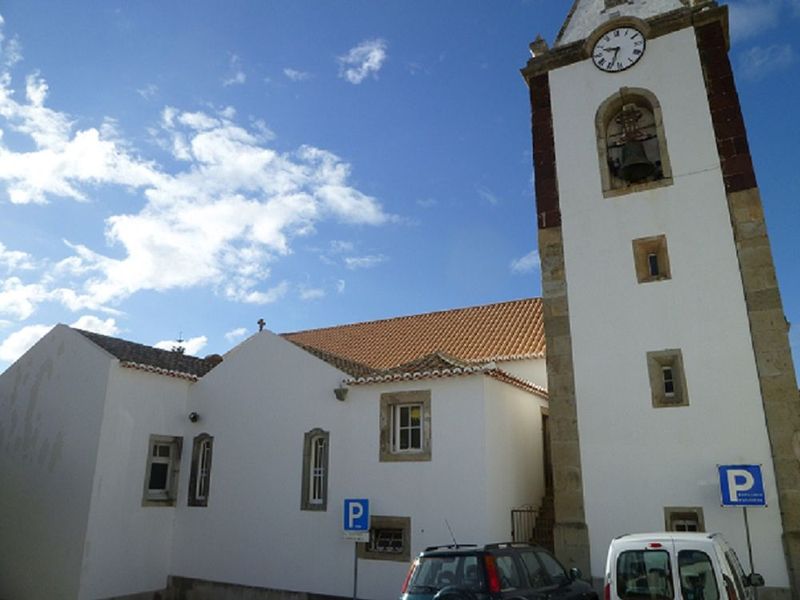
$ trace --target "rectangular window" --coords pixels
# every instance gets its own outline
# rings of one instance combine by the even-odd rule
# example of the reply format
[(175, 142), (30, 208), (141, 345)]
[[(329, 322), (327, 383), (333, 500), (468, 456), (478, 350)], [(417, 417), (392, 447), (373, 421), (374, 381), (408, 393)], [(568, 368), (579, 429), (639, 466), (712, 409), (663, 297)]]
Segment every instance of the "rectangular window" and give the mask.
[(143, 506), (153, 506), (162, 505), (173, 506), (177, 489), (177, 478), (180, 461), (181, 438), (177, 437), (151, 435), (148, 444), (148, 455), (144, 485)]
[(666, 280), (671, 278), (670, 267), (666, 237), (661, 235), (651, 237), (636, 239), (632, 241), (635, 272), (638, 283), (643, 283)]
[(664, 395), (667, 397), (674, 397), (675, 388), (674, 383), (674, 379), (673, 370), (671, 366), (662, 367), (663, 383)]
[(658, 277), (660, 273), (659, 272), (659, 266), (658, 255), (654, 253), (650, 253), (647, 257), (649, 269), (650, 277)]
[(647, 353), (647, 365), (651, 389), (651, 398), (653, 407), (657, 408), (681, 406), (689, 405), (689, 399), (682, 359), (681, 349), (669, 349)]
[(687, 600), (719, 600), (720, 597), (713, 566), (710, 557), (704, 552), (697, 550), (681, 550), (678, 554), (678, 564), (679, 576), (683, 598)]
[(703, 509), (700, 507), (664, 507), (665, 531), (686, 532), (705, 532), (704, 524)]
[(359, 543), (357, 549), (358, 557), (364, 559), (383, 560), (405, 562), (410, 560), (410, 517), (370, 516), (370, 538), (368, 543)]
[(327, 507), (327, 499), (329, 433), (317, 428), (306, 433), (304, 437), (303, 464), (303, 476), (301, 496), (301, 510), (310, 510), (325, 511)]
[(392, 392), (381, 394), (380, 405), (380, 462), (405, 461), (431, 461), (431, 395), (429, 389), (419, 391)]
[(394, 427), (393, 450), (396, 452), (417, 452), (422, 451), (422, 441), (423, 433), (422, 414), (423, 408), (422, 404), (395, 405), (393, 414)]
[(207, 506), (210, 488), (210, 480), (213, 444), (213, 438), (207, 434), (202, 434), (194, 438), (190, 476), (188, 506)]
[(634, 550), (622, 552), (617, 559), (617, 596), (623, 600), (640, 600), (644, 598), (670, 599), (674, 597), (669, 553), (661, 550)]

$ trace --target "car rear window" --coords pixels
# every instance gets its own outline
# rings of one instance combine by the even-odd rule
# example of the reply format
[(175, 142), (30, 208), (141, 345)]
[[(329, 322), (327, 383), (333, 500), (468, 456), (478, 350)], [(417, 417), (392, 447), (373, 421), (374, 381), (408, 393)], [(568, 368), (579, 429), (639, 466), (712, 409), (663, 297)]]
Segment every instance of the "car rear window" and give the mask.
[(622, 600), (647, 598), (653, 600), (671, 600), (674, 596), (669, 553), (663, 550), (634, 550), (621, 552), (617, 560), (617, 578), (616, 582), (617, 594)]
[(484, 582), (479, 555), (468, 555), (432, 556), (424, 556), (419, 559), (419, 564), (410, 578), (408, 592), (413, 593), (429, 593), (454, 584), (460, 588), (475, 591), (482, 591), (484, 587)]
[(707, 554), (698, 550), (681, 550), (678, 555), (678, 567), (682, 593), (684, 600), (719, 600), (719, 592), (711, 560)]

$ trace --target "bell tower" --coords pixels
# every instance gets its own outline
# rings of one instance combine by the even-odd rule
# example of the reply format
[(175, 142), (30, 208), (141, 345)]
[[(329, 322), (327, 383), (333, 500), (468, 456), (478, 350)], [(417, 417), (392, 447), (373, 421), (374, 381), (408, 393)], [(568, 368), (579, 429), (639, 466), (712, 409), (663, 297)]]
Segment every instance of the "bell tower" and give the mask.
[(671, 530), (722, 532), (750, 571), (747, 537), (741, 508), (721, 508), (717, 465), (761, 465), (767, 505), (747, 511), (754, 567), (767, 581), (759, 597), (800, 597), (800, 400), (760, 197), (728, 53), (727, 8), (709, 0), (576, 0), (551, 49), (540, 36), (531, 46), (532, 57), (521, 71), (530, 89), (538, 234), (542, 270), (556, 520), (555, 553), (568, 565), (601, 579), (609, 541), (622, 533)]

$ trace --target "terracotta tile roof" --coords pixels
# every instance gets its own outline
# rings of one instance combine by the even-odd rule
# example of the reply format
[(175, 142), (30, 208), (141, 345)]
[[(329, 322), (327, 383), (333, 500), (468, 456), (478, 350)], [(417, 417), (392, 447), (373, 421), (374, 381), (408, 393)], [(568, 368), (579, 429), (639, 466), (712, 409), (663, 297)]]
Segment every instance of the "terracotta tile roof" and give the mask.
[(379, 371), (394, 369), (435, 355), (468, 364), (485, 363), (498, 360), (510, 360), (545, 356), (545, 342), (541, 298), (531, 298), (514, 301), (408, 316), (283, 334), (283, 337), (306, 349), (311, 349)]
[(79, 329), (72, 328), (117, 358), (123, 367), (135, 368), (165, 375), (193, 380), (198, 380), (220, 362), (211, 358), (204, 359), (140, 344)]

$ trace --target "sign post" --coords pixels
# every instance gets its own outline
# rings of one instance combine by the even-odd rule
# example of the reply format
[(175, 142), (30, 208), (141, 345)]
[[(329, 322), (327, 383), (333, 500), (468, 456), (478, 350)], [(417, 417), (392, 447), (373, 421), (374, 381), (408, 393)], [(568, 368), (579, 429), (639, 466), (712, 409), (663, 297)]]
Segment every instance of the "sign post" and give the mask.
[(742, 506), (743, 512), (751, 573), (755, 571), (754, 566), (747, 511), (747, 506), (766, 506), (766, 500), (762, 474), (760, 465), (718, 465), (722, 507), (731, 507)]
[(354, 569), (353, 592), (353, 600), (357, 600), (358, 561), (357, 542), (369, 542), (369, 499), (344, 499), (343, 522), (344, 538), (354, 542)]

